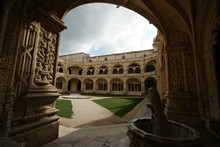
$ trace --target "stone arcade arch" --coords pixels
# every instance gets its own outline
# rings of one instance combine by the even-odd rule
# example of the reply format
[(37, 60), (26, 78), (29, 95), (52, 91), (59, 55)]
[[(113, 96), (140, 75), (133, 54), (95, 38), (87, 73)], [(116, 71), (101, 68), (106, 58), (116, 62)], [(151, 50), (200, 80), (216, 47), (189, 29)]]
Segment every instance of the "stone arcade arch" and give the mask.
[(144, 83), (145, 86), (144, 90), (145, 88), (145, 93), (148, 94), (148, 90), (151, 86), (152, 87), (156, 89), (157, 89), (157, 82), (155, 78), (151, 77), (150, 77), (146, 79)]
[(66, 91), (67, 87), (66, 86), (66, 79), (62, 77), (58, 77), (56, 80), (56, 86), (58, 90), (59, 91), (64, 92), (62, 91)]
[[(58, 119), (56, 116), (56, 110), (51, 106), (58, 96), (57, 89), (52, 85), (55, 85), (55, 80), (60, 32), (66, 28), (62, 20), (66, 13), (72, 9), (83, 4), (95, 2), (104, 2), (111, 3), (131, 9), (146, 18), (159, 29), (159, 35), (156, 39), (158, 46), (159, 62), (161, 62), (162, 50), (165, 64), (164, 74), (159, 75), (159, 82), (162, 78), (166, 78), (165, 83), (158, 82), (166, 91), (165, 97), (167, 98), (166, 111), (167, 118), (194, 126), (204, 126), (218, 136), (219, 129), (215, 130), (220, 121), (220, 99), (219, 88), (220, 82), (218, 74), (219, 68), (218, 55), (214, 55), (219, 45), (219, 16), (219, 0), (188, 1), (184, 0), (88, 0), (80, 0), (76, 1), (70, 0), (49, 1), (29, 0), (20, 0), (18, 1), (1, 1), (0, 18), (0, 97), (0, 106), (1, 136), (8, 137), (16, 141), (23, 142), (28, 146), (38, 146), (54, 139), (58, 137)], [(164, 44), (164, 48), (162, 49), (162, 44)], [(161, 69), (160, 63), (158, 68)]]
[(85, 92), (86, 92), (90, 93), (94, 91), (94, 83), (92, 79), (86, 79), (84, 82), (85, 88)]
[(81, 67), (75, 66), (71, 66), (67, 68), (67, 70), (68, 74), (77, 75), (82, 75), (83, 70), (82, 69)]
[(151, 61), (150, 61), (146, 64), (145, 71), (146, 72), (152, 72), (156, 70), (156, 62), (157, 61), (153, 60)]
[(80, 92), (81, 90), (81, 81), (79, 79), (73, 78), (69, 80), (68, 83), (68, 91), (71, 92)]
[(111, 80), (110, 83), (111, 89), (110, 87), (111, 93), (115, 94), (119, 93), (120, 94), (123, 90), (124, 92), (124, 83), (121, 79), (117, 78), (115, 78)]

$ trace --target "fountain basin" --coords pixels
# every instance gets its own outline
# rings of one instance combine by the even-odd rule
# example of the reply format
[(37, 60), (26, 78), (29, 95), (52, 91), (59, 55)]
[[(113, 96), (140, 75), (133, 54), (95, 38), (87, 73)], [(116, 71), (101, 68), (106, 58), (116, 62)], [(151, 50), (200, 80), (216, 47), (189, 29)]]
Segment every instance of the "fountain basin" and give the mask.
[(128, 131), (127, 133), (131, 141), (130, 146), (131, 147), (182, 147), (199, 147), (203, 146), (201, 138), (198, 132), (191, 128), (183, 124), (172, 121), (168, 121), (168, 124), (170, 128), (170, 132), (165, 136), (160, 136), (153, 134), (153, 124), (151, 120), (152, 119), (144, 118), (139, 118), (131, 121), (128, 126)]

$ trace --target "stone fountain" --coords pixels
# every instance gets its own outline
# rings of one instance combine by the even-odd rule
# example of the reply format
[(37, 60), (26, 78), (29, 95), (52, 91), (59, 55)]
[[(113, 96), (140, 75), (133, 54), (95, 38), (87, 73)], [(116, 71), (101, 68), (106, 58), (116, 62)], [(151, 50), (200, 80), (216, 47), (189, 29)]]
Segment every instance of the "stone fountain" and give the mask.
[(164, 113), (164, 106), (163, 106), (159, 95), (157, 90), (152, 88), (149, 88), (148, 90), (150, 97), (151, 104), (147, 104), (146, 106), (151, 109), (152, 113), (152, 117), (150, 118), (139, 118), (131, 121), (128, 126), (128, 131), (127, 133), (130, 139), (130, 147), (167, 147), (200, 147), (202, 146), (202, 142), (199, 133), (190, 127), (180, 123), (168, 120), (167, 119)]

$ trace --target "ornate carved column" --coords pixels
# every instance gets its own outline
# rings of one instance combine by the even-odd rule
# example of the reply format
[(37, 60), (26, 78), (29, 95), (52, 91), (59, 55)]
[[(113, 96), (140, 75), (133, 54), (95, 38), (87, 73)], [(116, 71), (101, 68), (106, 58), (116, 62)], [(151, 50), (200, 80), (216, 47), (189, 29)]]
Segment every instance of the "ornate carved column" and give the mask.
[(111, 85), (109, 78), (107, 81), (107, 93), (110, 93)]
[(123, 93), (126, 94), (127, 93), (126, 89), (127, 89), (126, 81), (123, 81)]
[[(55, 76), (58, 56), (58, 52), (59, 32), (65, 28), (62, 23), (54, 14), (50, 14), (50, 15), (46, 12), (40, 10), (38, 13), (38, 18), (33, 21), (25, 21), (22, 29), (23, 31), (20, 37), (20, 49), (18, 55), (15, 83), (16, 100), (15, 104), (14, 113), (10, 134), (10, 136), (13, 140), (26, 142), (26, 146), (34, 146), (42, 144), (50, 141), (58, 137), (58, 125), (59, 127), (58, 119), (59, 119), (56, 115), (57, 110), (53, 106), (54, 101), (58, 98), (58, 90), (54, 87), (55, 81)], [(24, 133), (30, 131), (31, 129), (31, 133)]]
[(175, 32), (173, 41), (170, 45), (166, 47), (167, 59), (167, 75), (168, 81), (167, 85), (168, 89), (165, 96), (167, 97), (166, 112), (167, 117), (172, 120), (179, 121), (189, 125), (194, 126), (202, 125), (200, 117), (198, 111), (198, 101), (196, 97), (196, 95), (192, 95), (192, 94), (195, 90), (194, 67), (194, 62), (190, 46), (188, 41), (187, 34), (186, 34), (182, 32)]
[(95, 93), (97, 93), (98, 86), (97, 85), (97, 80), (94, 80), (94, 84), (93, 91)]
[(15, 68), (17, 56), (17, 47), (20, 30), (21, 20), (20, 22), (21, 16), (22, 3), (20, 0), (20, 2), (12, 0), (13, 1), (5, 1), (1, 2), (0, 19), (1, 17), (0, 28), (0, 81), (0, 137), (8, 137), (9, 132), (11, 127), (11, 123), (13, 115), (13, 107), (15, 98), (14, 93), (13, 82), (14, 84), (14, 78)]
[(84, 82), (81, 82), (81, 92), (84, 92), (85, 89)]

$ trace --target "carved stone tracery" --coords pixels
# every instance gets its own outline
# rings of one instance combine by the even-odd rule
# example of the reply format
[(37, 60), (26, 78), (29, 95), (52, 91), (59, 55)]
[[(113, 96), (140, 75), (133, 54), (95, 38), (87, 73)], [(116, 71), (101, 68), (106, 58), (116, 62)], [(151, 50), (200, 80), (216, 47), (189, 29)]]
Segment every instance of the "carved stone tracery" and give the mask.
[(41, 27), (39, 39), (37, 54), (36, 61), (35, 75), (34, 79), (34, 83), (37, 85), (46, 85), (53, 82), (54, 67), (56, 62), (56, 49), (57, 39), (57, 35), (47, 30), (43, 27)]
[(18, 60), (17, 67), (16, 72), (17, 70), (14, 86), (15, 84), (15, 91), (17, 96), (21, 96), (21, 95), (27, 88), (29, 83), (29, 79), (31, 74), (31, 65), (33, 62), (33, 52), (36, 42), (37, 33), (38, 27), (36, 22), (32, 22), (32, 23), (24, 25), (23, 38), (21, 42), (19, 55), (20, 57)]
[(170, 56), (169, 61), (169, 67), (170, 71), (169, 72), (170, 84), (170, 88), (173, 90), (183, 90), (184, 88), (184, 77), (182, 56), (181, 53), (175, 53), (174, 55), (174, 53)]

